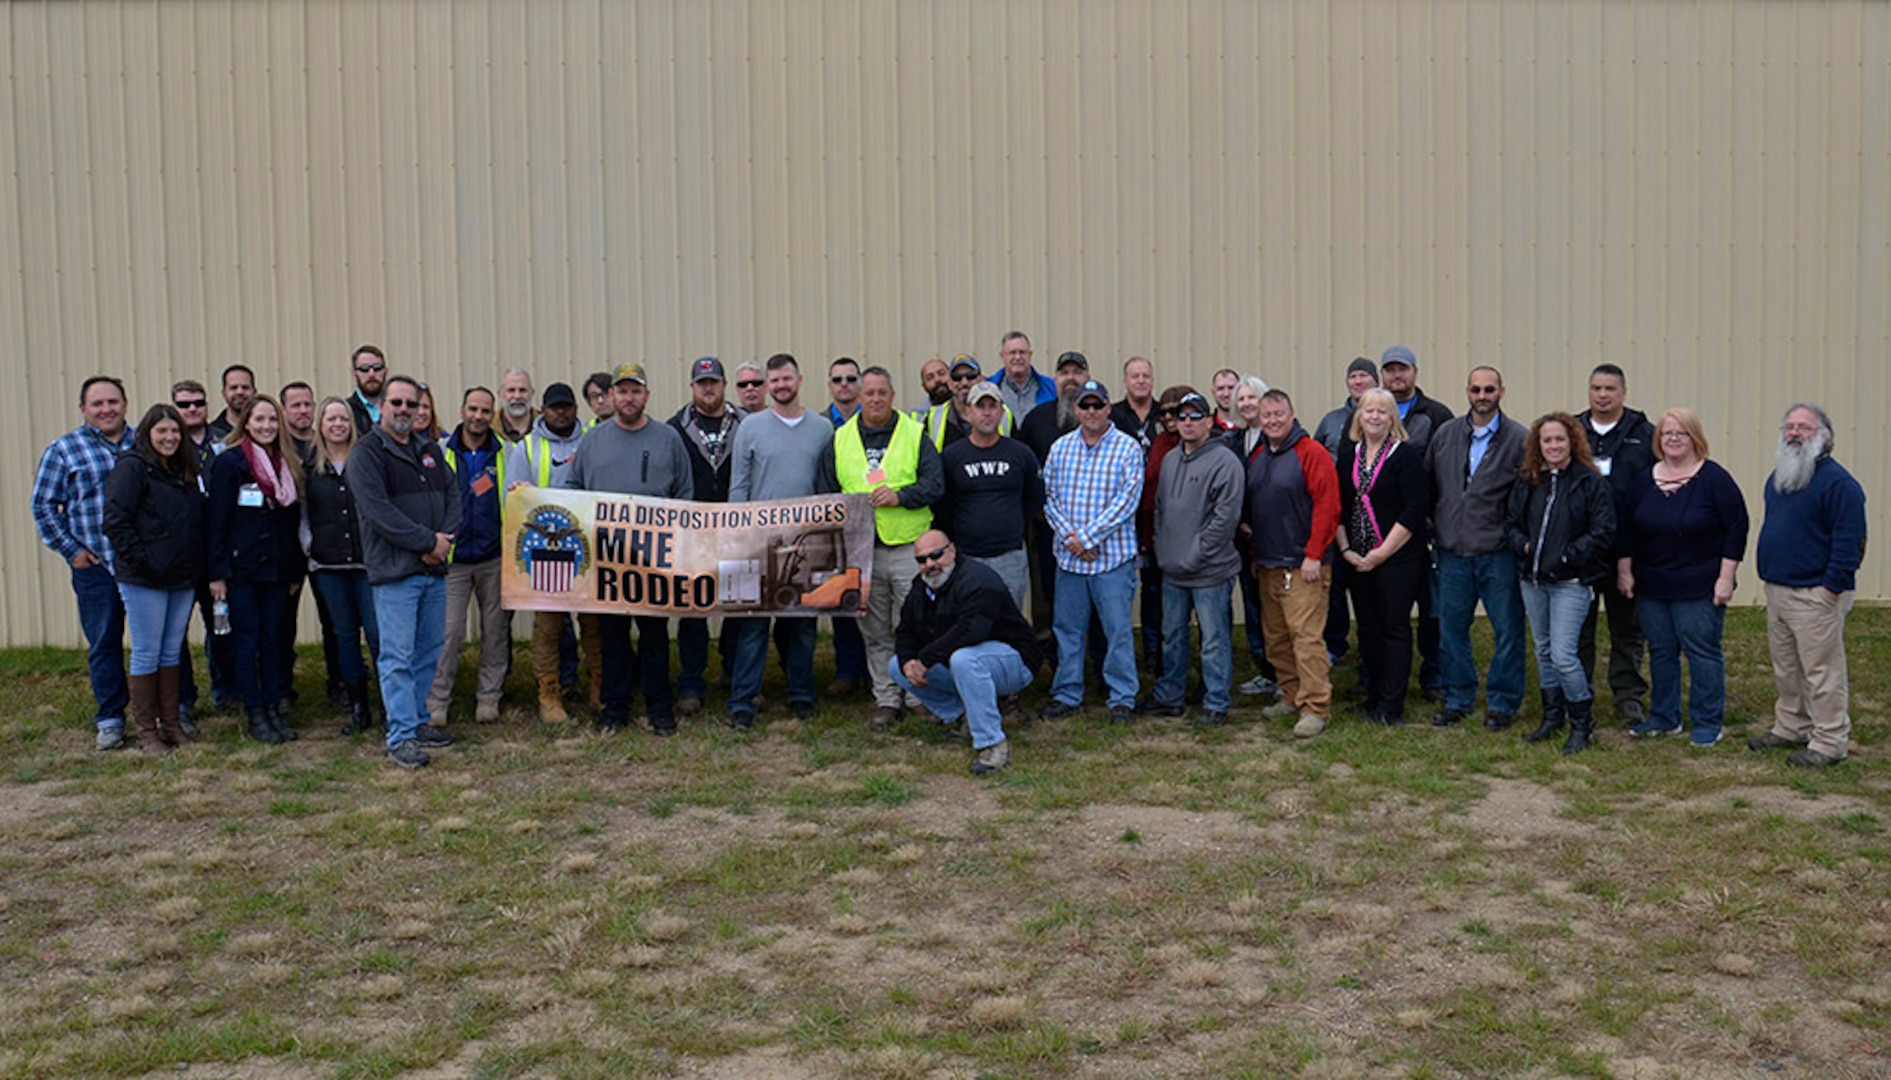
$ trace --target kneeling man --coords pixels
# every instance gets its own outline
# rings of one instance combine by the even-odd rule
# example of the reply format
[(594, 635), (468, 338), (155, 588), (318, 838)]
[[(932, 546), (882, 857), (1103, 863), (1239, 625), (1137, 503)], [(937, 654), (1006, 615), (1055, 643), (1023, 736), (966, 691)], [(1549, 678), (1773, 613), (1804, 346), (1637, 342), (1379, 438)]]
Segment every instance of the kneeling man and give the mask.
[(919, 573), (905, 600), (895, 634), (895, 653), (888, 666), (894, 681), (915, 695), (927, 709), (946, 722), (965, 716), (976, 752), (970, 767), (974, 775), (994, 772), (1008, 764), (1009, 752), (1000, 717), (999, 697), (1019, 693), (1032, 682), (1043, 658), (1034, 632), (996, 572), (977, 562), (956, 563), (956, 549), (943, 531), (930, 530), (913, 544)]

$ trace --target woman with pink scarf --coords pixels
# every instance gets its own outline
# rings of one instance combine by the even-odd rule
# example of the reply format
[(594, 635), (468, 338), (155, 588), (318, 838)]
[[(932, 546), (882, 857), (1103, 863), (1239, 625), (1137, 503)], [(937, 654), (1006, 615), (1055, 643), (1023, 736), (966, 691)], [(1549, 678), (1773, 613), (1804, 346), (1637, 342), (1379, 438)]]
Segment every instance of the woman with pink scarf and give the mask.
[(303, 479), (297, 454), (282, 452), (281, 409), (273, 397), (259, 394), (235, 414), (230, 438), (211, 466), (207, 515), (209, 588), (214, 600), (228, 603), (238, 687), (245, 701), (249, 736), (264, 743), (280, 743), (297, 737), (287, 725), (281, 632), (290, 591), (299, 583), (299, 487)]
[(1422, 454), (1407, 443), (1395, 401), (1387, 391), (1375, 388), (1365, 391), (1360, 397), (1338, 459), (1341, 490), (1341, 519), (1337, 539), (1339, 555), (1353, 571), (1349, 588), (1357, 616), (1360, 648), (1370, 684), (1362, 688), (1364, 720), (1388, 726), (1402, 723), (1412, 660), (1412, 611), (1428, 579), (1427, 528), (1429, 494)]

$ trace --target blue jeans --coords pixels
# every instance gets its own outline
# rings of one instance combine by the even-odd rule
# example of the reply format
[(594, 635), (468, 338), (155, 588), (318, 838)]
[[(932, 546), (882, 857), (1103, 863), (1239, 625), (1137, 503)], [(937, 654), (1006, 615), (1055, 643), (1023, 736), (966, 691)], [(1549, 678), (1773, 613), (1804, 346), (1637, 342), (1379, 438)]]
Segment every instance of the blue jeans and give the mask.
[(1722, 645), (1725, 610), (1708, 599), (1688, 601), (1660, 601), (1641, 596), (1636, 597), (1637, 610), (1649, 651), (1650, 677), (1649, 720), (1668, 729), (1677, 729), (1681, 726), (1680, 711), (1681, 655), (1686, 654), (1690, 671), (1689, 709), (1694, 733), (1713, 736), (1723, 725), (1725, 701), (1725, 663)]
[[(766, 665), (770, 618), (741, 618), (728, 620), (725, 625), (733, 636), (729, 714), (753, 716), (753, 700), (759, 694)], [(788, 697), (791, 705), (813, 705), (815, 701), (813, 658), (816, 639), (816, 620), (812, 618), (778, 618), (773, 620), (777, 648), (781, 651), (788, 684)], [(837, 624), (855, 620), (835, 620)]]
[(1085, 637), (1093, 611), (1098, 616), (1106, 643), (1103, 671), (1110, 707), (1133, 707), (1139, 687), (1132, 623), (1132, 606), (1137, 587), (1135, 561), (1128, 561), (1113, 569), (1095, 575), (1075, 574), (1059, 568), (1055, 592), (1053, 630), (1058, 646), (1059, 663), (1052, 684), (1052, 697), (1070, 707), (1080, 706), (1084, 696)]
[[(705, 618), (678, 618), (676, 632), (678, 664), (677, 685), (679, 696), (701, 699), (707, 694), (706, 674), (710, 647), (709, 620)], [(717, 643), (717, 650), (723, 661), (723, 669), (726, 676), (733, 662), (734, 640), (731, 620), (725, 618)]]
[(364, 633), (370, 656), (378, 656), (380, 650), (378, 624), (373, 595), (364, 570), (319, 570), (310, 575), (311, 584), (328, 614), (336, 645), (336, 660), (340, 676), (349, 683), (365, 679), (366, 671), (361, 658), (360, 639)]
[(1493, 629), (1494, 649), (1485, 689), (1487, 710), (1514, 715), (1521, 706), (1525, 683), (1524, 614), (1520, 596), (1517, 563), (1508, 551), (1468, 557), (1437, 551), (1437, 606), (1440, 636), (1440, 656), (1446, 707), (1468, 712), (1475, 706), (1479, 682), (1470, 634), (1477, 603), (1481, 598)]
[(1586, 621), (1594, 595), (1590, 587), (1574, 580), (1537, 585), (1526, 581), (1521, 584), (1521, 593), (1533, 638), (1541, 688), (1547, 690), (1560, 688), (1567, 702), (1591, 701), (1593, 695), (1586, 667), (1582, 664), (1579, 653), (1582, 627)]
[(446, 584), (444, 576), (416, 574), (395, 581), (371, 586), (380, 638), (377, 666), (381, 695), (387, 722), (386, 745), (390, 750), (413, 738), (418, 727), (431, 721), (425, 701), (436, 673), (445, 638)]
[(964, 715), (972, 735), (974, 749), (981, 750), (1005, 741), (998, 700), (1001, 696), (1018, 693), (1030, 685), (1034, 677), (1014, 648), (1001, 642), (989, 641), (955, 650), (945, 664), (931, 664), (926, 671), (926, 685), (916, 686), (903, 674), (897, 654), (889, 660), (889, 670), (895, 684), (916, 696), (931, 713), (948, 722)]
[(178, 666), (195, 596), (193, 587), (172, 590), (160, 589), (120, 582), (118, 586), (124, 605), (131, 638), (130, 675), (152, 675), (161, 668)]
[(128, 703), (128, 691), (123, 650), (125, 611), (114, 577), (100, 564), (83, 569), (71, 569), (71, 582), (77, 601), (82, 630), (88, 644), (87, 662), (91, 685), (96, 704), (95, 723), (99, 729), (122, 727)]
[[(1233, 583), (1233, 579), (1218, 585), (1195, 587), (1178, 586), (1166, 580), (1162, 584), (1163, 638), (1163, 669), (1154, 689), (1154, 701), (1164, 706), (1180, 706), (1184, 701), (1190, 664), (1190, 613), (1194, 614), (1201, 628), (1201, 661), (1205, 694), (1203, 706), (1206, 710), (1225, 712), (1231, 705), (1232, 677), (1232, 625), (1231, 602)], [(1259, 634), (1258, 626), (1250, 634)]]
[(236, 668), (236, 682), (246, 709), (253, 711), (275, 706), (284, 696), (285, 684), (280, 641), (284, 611), (288, 601), (289, 585), (276, 583), (242, 583), (231, 581), (227, 586)]

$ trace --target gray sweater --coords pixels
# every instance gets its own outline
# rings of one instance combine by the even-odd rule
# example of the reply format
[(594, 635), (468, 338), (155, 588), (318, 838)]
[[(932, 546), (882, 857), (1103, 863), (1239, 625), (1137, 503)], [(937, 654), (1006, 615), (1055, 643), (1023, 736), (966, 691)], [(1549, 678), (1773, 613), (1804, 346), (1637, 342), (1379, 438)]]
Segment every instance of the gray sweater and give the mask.
[(1427, 473), (1433, 495), (1434, 548), (1464, 558), (1507, 551), (1505, 528), (1511, 488), (1517, 480), (1528, 432), (1522, 425), (1499, 412), (1497, 428), (1474, 476), (1468, 472), (1472, 425), (1468, 414), (1454, 418), (1435, 430), (1426, 451)]
[(637, 431), (626, 431), (614, 420), (601, 422), (585, 434), (561, 486), (571, 489), (687, 500), (693, 498), (693, 472), (682, 436), (669, 425), (647, 417)]
[(818, 494), (816, 483), (817, 464), (832, 441), (834, 429), (826, 417), (812, 411), (804, 412), (801, 421), (791, 426), (770, 409), (748, 415), (737, 428), (733, 444), (729, 496), (730, 503), (804, 497)]
[(1245, 495), (1245, 468), (1238, 454), (1222, 439), (1210, 438), (1192, 454), (1179, 445), (1163, 457), (1157, 482), (1154, 518), (1154, 555), (1166, 581), (1187, 588), (1214, 586), (1234, 579), (1240, 572), (1240, 557), (1233, 540), (1241, 518)]

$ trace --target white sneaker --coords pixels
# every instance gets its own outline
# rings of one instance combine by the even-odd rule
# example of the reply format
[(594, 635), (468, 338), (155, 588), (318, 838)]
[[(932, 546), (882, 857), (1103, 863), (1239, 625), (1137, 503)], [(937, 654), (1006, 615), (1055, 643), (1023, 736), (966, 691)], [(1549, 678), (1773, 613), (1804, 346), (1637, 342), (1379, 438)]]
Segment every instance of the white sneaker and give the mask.
[(1293, 730), (1293, 734), (1299, 738), (1311, 738), (1319, 735), (1325, 730), (1327, 723), (1326, 719), (1307, 713), (1302, 713)]
[(119, 749), (124, 746), (124, 730), (122, 726), (97, 728), (95, 748), (100, 751), (107, 751)]
[(1279, 719), (1294, 715), (1298, 712), (1298, 708), (1291, 702), (1282, 699), (1268, 706), (1262, 710), (1262, 715), (1269, 719)]

